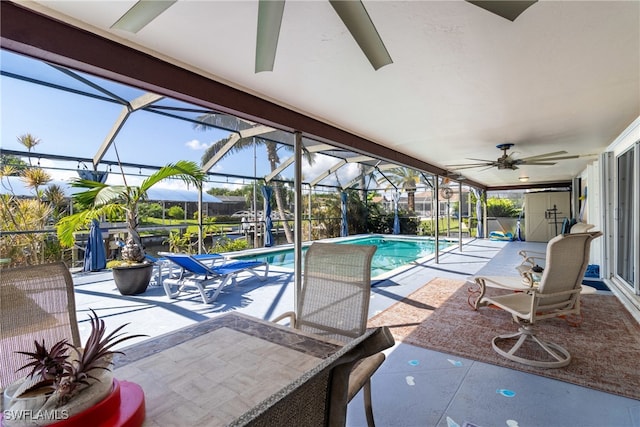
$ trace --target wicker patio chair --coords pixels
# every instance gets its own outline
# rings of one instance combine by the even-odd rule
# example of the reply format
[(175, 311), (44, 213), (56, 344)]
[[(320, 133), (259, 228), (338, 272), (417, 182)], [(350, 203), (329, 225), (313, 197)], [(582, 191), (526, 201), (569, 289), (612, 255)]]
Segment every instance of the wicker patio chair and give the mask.
[(531, 366), (546, 368), (556, 368), (568, 365), (572, 359), (569, 351), (560, 345), (539, 338), (534, 331), (534, 325), (544, 319), (580, 314), (580, 294), (582, 290), (582, 281), (588, 265), (591, 241), (603, 234), (600, 232), (559, 235), (550, 240), (547, 246), (545, 267), (539, 282), (524, 290), (520, 288), (505, 294), (494, 296), (485, 296), (487, 286), (510, 289), (504, 277), (476, 277), (475, 281), (480, 287), (480, 295), (476, 303), (476, 308), (491, 305), (510, 313), (519, 326), (518, 332), (494, 337), (492, 341), (493, 350), (502, 356), (511, 360)]
[(60, 340), (67, 339), (70, 344), (80, 347), (80, 339), (76, 313), (73, 284), (72, 278), (66, 265), (63, 262), (7, 269), (0, 271), (0, 361), (0, 390), (29, 372), (25, 370), (17, 372), (15, 371), (26, 363), (26, 357), (15, 352), (32, 350), (34, 341), (44, 342), (48, 348)]
[(230, 427), (248, 426), (255, 427), (287, 426), (306, 427), (338, 427), (346, 425), (347, 406), (349, 399), (349, 385), (354, 368), (359, 362), (394, 345), (394, 340), (387, 326), (367, 330), (364, 334), (346, 344), (336, 359), (311, 371), (273, 396), (260, 407), (233, 422)]
[[(371, 290), (371, 260), (377, 246), (366, 245), (325, 243), (315, 242), (308, 249), (305, 255), (303, 281), (296, 312), (286, 312), (272, 321), (278, 322), (288, 317), (292, 327), (337, 341), (346, 342), (362, 335), (366, 331)], [(358, 363), (351, 372), (349, 380), (348, 397), (349, 402), (362, 388), (368, 426), (374, 425), (371, 395), (371, 377), (386, 359), (384, 353), (379, 352)]]

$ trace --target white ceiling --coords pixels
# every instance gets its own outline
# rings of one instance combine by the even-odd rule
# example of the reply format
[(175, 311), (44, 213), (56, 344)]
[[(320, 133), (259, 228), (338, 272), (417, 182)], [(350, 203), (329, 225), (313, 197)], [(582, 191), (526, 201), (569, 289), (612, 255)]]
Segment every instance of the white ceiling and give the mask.
[[(640, 114), (640, 1), (539, 1), (512, 22), (462, 0), (440, 1), (364, 1), (365, 6), (395, 63), (375, 71), (327, 1), (286, 1), (274, 71), (254, 74), (254, 65), (258, 1), (179, 1), (136, 34), (108, 29), (136, 1), (46, 1), (19, 3), (106, 36), (333, 125), (445, 169), (448, 164), (466, 163), (466, 157), (494, 160), (502, 154), (495, 146), (507, 142), (515, 143), (515, 157), (524, 157), (562, 150), (578, 155), (598, 154)], [(530, 182), (568, 180), (580, 173), (593, 156), (559, 161), (556, 166), (521, 166), (519, 170), (466, 169), (463, 175), (489, 186), (518, 184), (518, 176), (530, 176)]]

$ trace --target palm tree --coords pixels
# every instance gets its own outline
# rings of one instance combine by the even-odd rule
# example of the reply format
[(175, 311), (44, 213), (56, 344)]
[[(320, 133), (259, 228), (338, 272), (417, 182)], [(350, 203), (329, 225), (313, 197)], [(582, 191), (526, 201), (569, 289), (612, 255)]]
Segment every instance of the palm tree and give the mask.
[[(263, 145), (266, 149), (270, 168), (272, 172), (278, 167), (281, 161), (278, 152), (278, 143), (271, 140), (256, 137), (240, 138), (235, 144), (232, 149), (227, 152), (223, 158), (256, 145)], [(286, 218), (285, 211), (285, 206), (282, 187), (278, 181), (273, 181), (274, 193), (277, 209), (279, 214), (279, 218)], [(214, 114), (206, 114), (196, 118), (200, 123), (196, 124), (195, 128), (199, 130), (207, 130), (212, 128), (218, 122), (218, 115)], [(227, 137), (216, 142), (206, 150), (201, 159), (201, 164), (204, 165), (209, 160), (229, 141), (230, 137)], [(286, 238), (288, 243), (293, 243), (293, 235), (291, 230), (287, 221), (283, 221), (283, 226)], [(305, 151), (305, 157), (310, 165), (313, 163), (313, 154)], [(292, 151), (292, 147), (284, 145), (286, 150)]]
[[(417, 188), (417, 184), (423, 179), (417, 171), (413, 169), (402, 167), (397, 167), (389, 170), (385, 175), (388, 179), (396, 188), (400, 188), (406, 192), (407, 192), (408, 204), (408, 209), (411, 213), (415, 211), (415, 193)], [(383, 178), (378, 180), (379, 184), (386, 179)]]
[(100, 218), (104, 216), (125, 215), (128, 234), (126, 250), (121, 251), (123, 260), (133, 262), (140, 262), (144, 261), (145, 256), (140, 236), (137, 230), (138, 224), (138, 206), (140, 202), (145, 200), (147, 191), (157, 183), (168, 178), (177, 178), (188, 184), (200, 187), (206, 178), (206, 174), (195, 162), (182, 160), (172, 164), (166, 165), (146, 178), (139, 186), (128, 186), (125, 179), (124, 185), (109, 185), (91, 180), (77, 179), (70, 183), (72, 187), (85, 189), (85, 191), (75, 194), (72, 199), (90, 208), (63, 218), (58, 223), (57, 233), (60, 243), (65, 246), (72, 246), (74, 242), (73, 233), (88, 226), (91, 220)]

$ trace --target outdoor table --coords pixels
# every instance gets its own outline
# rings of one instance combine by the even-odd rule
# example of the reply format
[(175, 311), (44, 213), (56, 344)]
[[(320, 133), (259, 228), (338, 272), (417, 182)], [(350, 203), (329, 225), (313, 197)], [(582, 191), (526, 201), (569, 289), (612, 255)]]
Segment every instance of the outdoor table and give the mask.
[(230, 425), (240, 417), (243, 423), (259, 413), (263, 406), (276, 395), (286, 393), (287, 387), (294, 387), (296, 382), (313, 375), (341, 356), (342, 345), (290, 328), (234, 312), (222, 315), (122, 349), (125, 354), (116, 356), (114, 376), (117, 380), (137, 383), (144, 390), (146, 409), (145, 426), (197, 425), (201, 426)]

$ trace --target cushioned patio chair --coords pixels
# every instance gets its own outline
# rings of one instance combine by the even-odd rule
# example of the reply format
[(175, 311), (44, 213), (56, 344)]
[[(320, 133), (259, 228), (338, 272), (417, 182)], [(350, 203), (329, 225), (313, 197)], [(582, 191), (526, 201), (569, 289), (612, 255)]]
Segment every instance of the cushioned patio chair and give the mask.
[[(264, 281), (268, 275), (269, 267), (268, 263), (257, 261), (230, 261), (220, 265), (209, 266), (192, 255), (187, 254), (161, 253), (161, 255), (175, 265), (181, 269), (175, 276), (162, 280), (162, 285), (168, 297), (174, 299), (182, 292), (189, 288), (193, 288), (199, 292), (205, 305), (216, 300), (223, 288), (230, 284), (237, 284), (237, 278), (240, 273), (246, 272)], [(215, 290), (205, 289), (218, 281)]]
[(557, 235), (548, 242), (545, 262), (546, 266), (539, 281), (530, 287), (523, 289), (514, 287), (514, 291), (496, 296), (485, 296), (487, 287), (511, 288), (510, 284), (505, 282), (505, 278), (493, 277), (476, 277), (475, 281), (480, 286), (480, 294), (475, 304), (475, 308), (491, 305), (510, 313), (519, 326), (518, 332), (494, 337), (492, 343), (494, 351), (508, 359), (534, 367), (555, 368), (568, 365), (572, 359), (569, 351), (559, 345), (539, 338), (534, 331), (535, 324), (542, 320), (556, 317), (580, 314), (580, 296), (584, 274), (588, 265), (591, 241), (603, 234), (600, 232)]
[(290, 426), (303, 427), (319, 427), (323, 426), (340, 427), (346, 425), (346, 419), (351, 373), (360, 361), (391, 347), (395, 342), (387, 326), (366, 330), (363, 335), (348, 342), (339, 352), (334, 360), (310, 371), (298, 380), (274, 395), (257, 408), (232, 422), (229, 427), (249, 426), (256, 427)]
[[(295, 312), (287, 312), (272, 320), (277, 322), (289, 317), (291, 327), (345, 343), (363, 334), (366, 330), (371, 290), (371, 260), (377, 246), (366, 245), (322, 243), (315, 242), (308, 249), (305, 255), (302, 287)], [(362, 388), (368, 425), (374, 426), (371, 396), (371, 385), (370, 378), (386, 359), (384, 353), (379, 352), (358, 363), (350, 373), (349, 379), (348, 396), (349, 402)]]
[(14, 352), (32, 350), (35, 341), (44, 342), (48, 348), (59, 341), (66, 339), (69, 343), (79, 347), (81, 345), (76, 313), (73, 283), (69, 270), (63, 262), (7, 269), (0, 270), (0, 391), (16, 380), (28, 374), (29, 370), (15, 371), (26, 363), (28, 357)]

